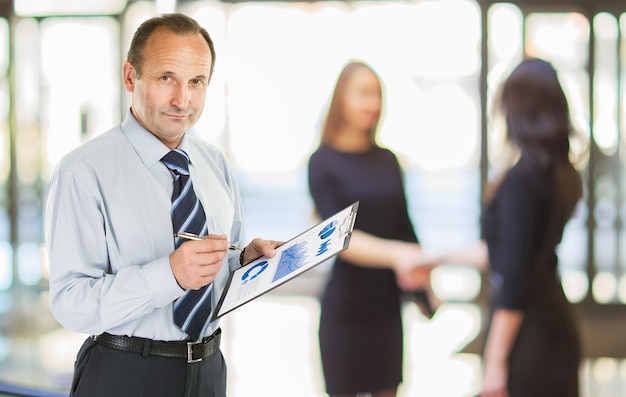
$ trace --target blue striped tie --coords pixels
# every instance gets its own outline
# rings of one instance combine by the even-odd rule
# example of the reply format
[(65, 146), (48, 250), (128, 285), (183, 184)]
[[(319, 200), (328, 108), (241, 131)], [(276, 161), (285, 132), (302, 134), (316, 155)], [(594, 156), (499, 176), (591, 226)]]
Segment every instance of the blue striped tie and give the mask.
[[(189, 157), (182, 149), (173, 149), (160, 160), (171, 170), (174, 178), (173, 191), (171, 199), (172, 203), (172, 221), (174, 233), (183, 232), (193, 233), (202, 236), (208, 234), (205, 215), (203, 207), (196, 195), (191, 182), (189, 170)], [(200, 339), (200, 334), (211, 312), (211, 299), (212, 283), (197, 290), (188, 290), (185, 295), (177, 300), (174, 307), (174, 322), (195, 341)], [(175, 237), (175, 247), (178, 248), (182, 243), (182, 239)]]

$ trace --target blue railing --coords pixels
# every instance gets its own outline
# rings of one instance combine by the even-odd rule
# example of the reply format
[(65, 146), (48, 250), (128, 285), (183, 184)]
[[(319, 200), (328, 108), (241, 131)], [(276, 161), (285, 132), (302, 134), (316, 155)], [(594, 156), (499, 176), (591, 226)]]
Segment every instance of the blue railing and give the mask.
[(68, 397), (68, 393), (64, 392), (42, 390), (25, 387), (11, 385), (0, 383), (0, 397)]

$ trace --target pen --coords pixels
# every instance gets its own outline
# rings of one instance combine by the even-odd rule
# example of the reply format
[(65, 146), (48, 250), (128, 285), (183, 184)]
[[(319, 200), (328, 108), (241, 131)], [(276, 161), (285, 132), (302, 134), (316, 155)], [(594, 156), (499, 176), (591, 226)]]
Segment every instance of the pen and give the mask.
[[(186, 232), (180, 232), (176, 233), (175, 237), (184, 239), (189, 240), (195, 240), (200, 241), (198, 240), (203, 240), (204, 238), (195, 234)], [(235, 250), (242, 251), (243, 249), (234, 245), (232, 245), (228, 248), (231, 250)]]

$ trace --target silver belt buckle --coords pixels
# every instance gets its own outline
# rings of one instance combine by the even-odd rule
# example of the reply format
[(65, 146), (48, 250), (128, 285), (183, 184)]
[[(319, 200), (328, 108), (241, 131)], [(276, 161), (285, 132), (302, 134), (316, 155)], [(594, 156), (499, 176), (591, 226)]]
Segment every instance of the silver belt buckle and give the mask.
[(198, 344), (202, 342), (187, 342), (187, 363), (196, 363), (202, 361), (202, 357), (195, 359), (193, 357), (193, 346)]

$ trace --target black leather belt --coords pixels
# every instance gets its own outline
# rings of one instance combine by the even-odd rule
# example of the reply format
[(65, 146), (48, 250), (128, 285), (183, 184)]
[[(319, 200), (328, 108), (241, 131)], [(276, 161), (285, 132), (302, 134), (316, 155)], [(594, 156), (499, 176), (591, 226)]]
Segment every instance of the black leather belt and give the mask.
[(145, 356), (152, 355), (175, 358), (184, 358), (189, 363), (199, 362), (203, 359), (219, 349), (221, 336), (221, 329), (218, 328), (212, 335), (204, 338), (198, 342), (177, 342), (157, 341), (144, 338), (114, 335), (105, 333), (92, 337), (97, 344), (111, 348), (124, 351), (139, 353)]

